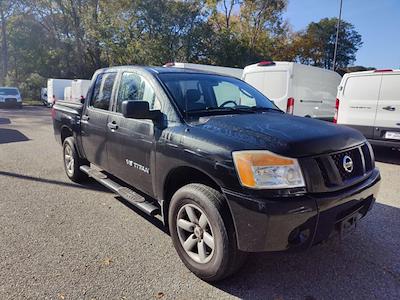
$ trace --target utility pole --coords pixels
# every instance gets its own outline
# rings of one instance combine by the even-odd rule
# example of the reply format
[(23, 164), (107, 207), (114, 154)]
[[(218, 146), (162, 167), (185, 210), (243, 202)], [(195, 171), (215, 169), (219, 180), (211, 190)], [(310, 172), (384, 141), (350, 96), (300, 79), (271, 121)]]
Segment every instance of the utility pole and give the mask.
[(343, 0), (340, 0), (340, 4), (339, 15), (337, 22), (336, 31), (336, 36), (334, 52), (333, 63), (332, 69), (333, 71), (335, 70), (337, 55), (338, 41), (339, 35), (339, 31), (341, 19), (342, 9)]

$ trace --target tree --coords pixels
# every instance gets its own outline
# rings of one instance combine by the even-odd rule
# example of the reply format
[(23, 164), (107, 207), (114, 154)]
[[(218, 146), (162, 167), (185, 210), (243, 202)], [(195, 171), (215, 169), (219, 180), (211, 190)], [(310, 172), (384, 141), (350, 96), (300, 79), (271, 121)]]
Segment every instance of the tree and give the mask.
[[(47, 78), (90, 78), (96, 69), (116, 65), (130, 64), (151, 65), (161, 65), (170, 61), (178, 61), (236, 67), (242, 67), (261, 60), (269, 59), (301, 62), (331, 69), (333, 57), (336, 19), (324, 19), (316, 23), (312, 23), (302, 32), (291, 32), (289, 24), (282, 18), (288, 0), (121, 0), (116, 1), (102, 0), (0, 0), (1, 72), (0, 80), (6, 78), (8, 83), (22, 87), (26, 94), (36, 95), (38, 86)], [(354, 61), (356, 52), (361, 45), (361, 37), (350, 23), (342, 22), (340, 33), (337, 67), (342, 68)]]
[[(297, 51), (297, 56), (296, 58), (299, 62), (329, 69), (333, 67), (334, 46), (336, 34), (336, 30), (337, 18), (325, 18), (316, 23), (314, 21), (308, 25), (305, 31), (299, 33), (294, 37), (292, 45)], [(339, 33), (337, 59), (335, 68), (344, 68), (355, 61), (355, 54), (362, 45), (361, 36), (355, 29), (351, 23), (345, 21), (341, 21)]]
[(283, 41), (282, 36), (286, 31), (287, 25), (282, 18), (283, 12), (287, 5), (287, 0), (229, 0), (215, 1), (207, 1), (210, 12), (208, 23), (213, 32), (212, 36), (209, 40), (208, 59), (217, 64), (225, 66), (242, 67), (250, 63), (265, 59), (271, 58), (276, 51), (277, 40)]
[(1, 34), (2, 41), (1, 45), (2, 51), (1, 50), (2, 63), (1, 74), (0, 78), (1, 84), (4, 84), (5, 78), (7, 77), (8, 69), (8, 59), (9, 61), (8, 52), (8, 43), (7, 24), (8, 20), (13, 14), (16, 7), (16, 2), (9, 0), (0, 0), (0, 12)]
[(336, 72), (337, 72), (342, 76), (347, 73), (356, 72), (365, 71), (369, 71), (377, 69), (373, 67), (355, 66), (349, 66), (351, 67), (341, 68), (337, 69)]

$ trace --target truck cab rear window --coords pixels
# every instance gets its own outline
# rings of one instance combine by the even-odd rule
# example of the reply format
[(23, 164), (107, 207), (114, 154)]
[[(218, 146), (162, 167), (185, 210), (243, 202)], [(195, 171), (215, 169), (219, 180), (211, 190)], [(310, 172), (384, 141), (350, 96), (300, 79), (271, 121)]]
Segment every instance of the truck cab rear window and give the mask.
[(110, 109), (109, 108), (111, 99), (112, 91), (116, 75), (116, 73), (105, 73), (98, 75), (96, 80), (90, 105), (95, 108), (106, 110)]

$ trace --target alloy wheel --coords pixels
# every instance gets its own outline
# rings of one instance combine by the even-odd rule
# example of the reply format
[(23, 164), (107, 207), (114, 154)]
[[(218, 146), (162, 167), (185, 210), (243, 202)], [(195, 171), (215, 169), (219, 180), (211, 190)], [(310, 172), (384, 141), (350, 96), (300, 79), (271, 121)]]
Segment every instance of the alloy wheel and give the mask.
[(205, 213), (198, 207), (192, 204), (186, 204), (181, 207), (177, 215), (177, 221), (176, 225), (179, 238), (182, 247), (190, 258), (199, 263), (204, 264), (210, 261), (213, 256), (215, 247), (213, 231), (210, 223)]
[(72, 175), (74, 171), (74, 160), (72, 151), (71, 146), (67, 144), (65, 147), (64, 154), (64, 161), (68, 174)]

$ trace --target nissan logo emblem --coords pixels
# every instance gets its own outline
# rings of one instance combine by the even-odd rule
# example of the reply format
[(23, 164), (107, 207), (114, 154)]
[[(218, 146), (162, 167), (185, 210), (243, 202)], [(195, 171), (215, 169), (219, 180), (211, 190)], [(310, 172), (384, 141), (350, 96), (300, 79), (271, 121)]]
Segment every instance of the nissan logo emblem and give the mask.
[(347, 155), (346, 154), (343, 158), (343, 162), (342, 160), (344, 170), (349, 173), (351, 173), (353, 170), (353, 161), (351, 157)]

